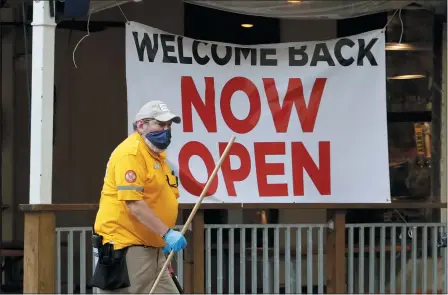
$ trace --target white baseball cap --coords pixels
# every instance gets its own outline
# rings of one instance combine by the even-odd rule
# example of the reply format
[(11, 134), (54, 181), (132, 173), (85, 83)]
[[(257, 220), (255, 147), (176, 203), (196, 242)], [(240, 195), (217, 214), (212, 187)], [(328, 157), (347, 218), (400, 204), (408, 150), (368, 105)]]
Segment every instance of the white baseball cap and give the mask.
[(135, 117), (135, 121), (151, 118), (155, 119), (162, 122), (166, 122), (171, 120), (175, 123), (179, 124), (181, 122), (181, 118), (170, 111), (165, 103), (157, 100), (158, 101), (150, 101), (141, 107)]

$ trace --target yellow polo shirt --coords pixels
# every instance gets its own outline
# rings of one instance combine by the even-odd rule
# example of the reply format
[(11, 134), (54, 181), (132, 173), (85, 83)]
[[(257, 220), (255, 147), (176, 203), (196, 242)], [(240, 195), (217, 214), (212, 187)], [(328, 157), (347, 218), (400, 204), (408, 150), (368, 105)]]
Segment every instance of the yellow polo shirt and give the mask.
[(157, 154), (150, 149), (138, 133), (134, 133), (117, 146), (111, 155), (107, 167), (99, 206), (94, 227), (95, 232), (103, 236), (103, 242), (113, 242), (115, 250), (132, 245), (141, 245), (157, 247), (162, 247), (166, 244), (160, 236), (149, 229), (135, 218), (126, 206), (125, 201), (130, 200), (144, 200), (165, 225), (171, 228), (175, 227), (178, 211), (178, 188), (171, 186), (177, 184), (176, 180), (166, 162), (166, 153)]

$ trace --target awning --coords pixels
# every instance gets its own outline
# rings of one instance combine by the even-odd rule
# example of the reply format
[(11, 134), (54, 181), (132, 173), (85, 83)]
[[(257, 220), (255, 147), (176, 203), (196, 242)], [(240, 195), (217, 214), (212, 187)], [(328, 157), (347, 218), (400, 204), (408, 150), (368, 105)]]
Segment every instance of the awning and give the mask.
[[(258, 0), (238, 0), (234, 1), (220, 0), (184, 0), (184, 2), (211, 8), (242, 14), (267, 17), (279, 18), (302, 19), (340, 19), (356, 17), (398, 9), (410, 6), (418, 8), (425, 9), (437, 14), (446, 14), (447, 2), (442, 0), (417, 0), (413, 1), (407, 0), (345, 0), (333, 1), (323, 0), (278, 0), (274, 1)], [(150, 1), (148, 0), (124, 0), (118, 1), (96, 0), (92, 0), (91, 5), (91, 13), (96, 12), (129, 2), (133, 2)]]
[(397, 1), (385, 0), (369, 0), (365, 1), (357, 0), (358, 1), (348, 0), (337, 1), (319, 0), (280, 0), (274, 1), (252, 0), (229, 1), (223, 0), (183, 0), (186, 2), (207, 7), (238, 13), (260, 16), (278, 18), (305, 19), (340, 19), (356, 17), (398, 9), (411, 5), (436, 12), (440, 12), (446, 10), (446, 1), (434, 0), (419, 0), (415, 1), (401, 0)]

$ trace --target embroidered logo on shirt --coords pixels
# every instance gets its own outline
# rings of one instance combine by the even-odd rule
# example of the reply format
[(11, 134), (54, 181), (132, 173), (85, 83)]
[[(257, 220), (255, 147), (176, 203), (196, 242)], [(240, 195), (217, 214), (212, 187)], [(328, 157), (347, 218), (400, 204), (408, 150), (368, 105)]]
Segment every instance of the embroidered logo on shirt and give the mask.
[(154, 164), (154, 169), (156, 169), (160, 168), (160, 165), (157, 163)]
[(136, 181), (136, 173), (132, 170), (128, 170), (125, 174), (125, 179), (128, 183), (132, 183)]

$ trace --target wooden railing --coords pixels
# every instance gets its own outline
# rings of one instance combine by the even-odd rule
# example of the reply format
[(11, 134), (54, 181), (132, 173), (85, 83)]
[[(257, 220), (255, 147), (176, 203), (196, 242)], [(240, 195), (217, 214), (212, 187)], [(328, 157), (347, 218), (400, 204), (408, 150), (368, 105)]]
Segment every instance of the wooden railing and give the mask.
[[(86, 211), (94, 211), (98, 209), (98, 204), (23, 204), (18, 207), (25, 213), (24, 248), (24, 280), (23, 293), (54, 293), (55, 277), (56, 213), (61, 212)], [(333, 230), (328, 234), (325, 244), (327, 256), (326, 277), (325, 284), (327, 288), (327, 293), (346, 293), (346, 271), (345, 267), (346, 251), (345, 239), (346, 210), (357, 209), (447, 209), (447, 203), (419, 202), (409, 203), (400, 202), (387, 204), (291, 204), (244, 204), (244, 209), (326, 209), (328, 218), (333, 221)], [(204, 210), (211, 209), (241, 209), (241, 204), (226, 204), (223, 208), (223, 204), (202, 204), (192, 223), (192, 238), (185, 252), (184, 273), (184, 287), (185, 293), (205, 293), (205, 273), (204, 268), (205, 252), (204, 247), (205, 243), (204, 230)], [(179, 209), (184, 211), (184, 216), (188, 215), (193, 206), (182, 204)]]

